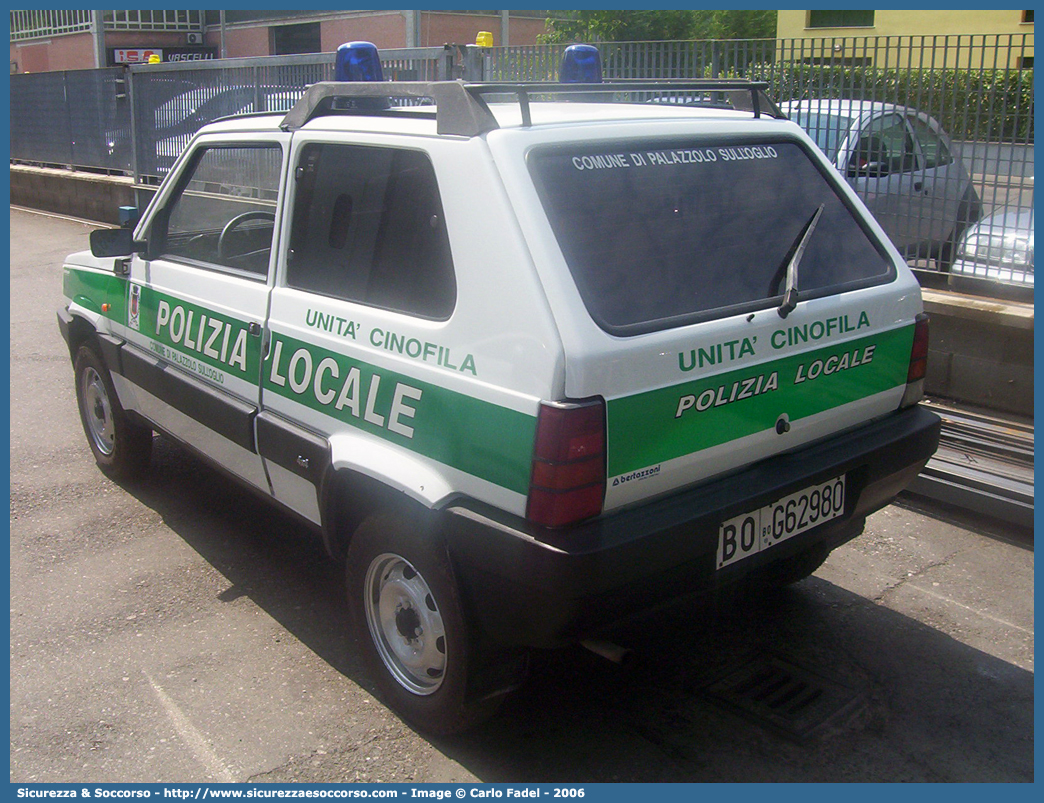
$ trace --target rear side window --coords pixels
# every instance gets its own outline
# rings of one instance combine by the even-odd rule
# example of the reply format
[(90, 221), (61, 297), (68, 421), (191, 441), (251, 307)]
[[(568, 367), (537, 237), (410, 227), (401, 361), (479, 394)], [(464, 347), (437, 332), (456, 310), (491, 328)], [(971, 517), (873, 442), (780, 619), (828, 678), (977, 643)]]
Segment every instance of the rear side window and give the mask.
[(897, 114), (889, 114), (874, 119), (860, 134), (848, 167), (848, 177), (881, 177), (896, 173), (908, 172), (916, 169), (913, 140), (903, 117)]
[(557, 240), (589, 313), (602, 328), (617, 334), (633, 334), (779, 305), (785, 283), (785, 264), (818, 206), (825, 207), (800, 263), (798, 288), (802, 299), (887, 281), (895, 274), (883, 248), (874, 242), (825, 176), (798, 144), (791, 142), (739, 143), (645, 142), (545, 148), (530, 153), (529, 166)]
[(915, 117), (911, 117), (910, 120), (921, 148), (925, 169), (933, 169), (951, 164), (953, 159), (942, 138), (923, 121)]
[(302, 150), (296, 173), (296, 189), (287, 273), (288, 286), (441, 321), (448, 318), (454, 308), (456, 292), (448, 239), (433, 167), (425, 154), (413, 150), (329, 144), (308, 144)]

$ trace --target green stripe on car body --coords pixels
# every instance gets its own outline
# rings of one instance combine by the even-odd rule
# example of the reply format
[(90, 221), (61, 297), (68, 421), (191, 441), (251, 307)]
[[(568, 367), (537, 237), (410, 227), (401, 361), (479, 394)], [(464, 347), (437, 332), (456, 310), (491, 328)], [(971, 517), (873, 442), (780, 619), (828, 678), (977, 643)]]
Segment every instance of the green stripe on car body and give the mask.
[(261, 376), (264, 391), (279, 394), (347, 424), (452, 467), (523, 495), (528, 492), (536, 417), (398, 373), (382, 369), (338, 353), (274, 332)]
[(254, 335), (249, 334), (249, 323), (154, 290), (141, 285), (138, 330), (144, 335), (180, 353), (256, 385), (260, 370), (260, 331)]
[(263, 369), (260, 364), (260, 337), (248, 335), (247, 323), (144, 287), (141, 291), (140, 331), (169, 348), (256, 384), (260, 376), (263, 389), (293, 400), (350, 425), (455, 468), (524, 495), (527, 491), (536, 418), (413, 379), (274, 332)]
[[(260, 337), (248, 335), (248, 323), (141, 285), (138, 328), (142, 335), (167, 347), (166, 358), (180, 361), (172, 352), (203, 362), (256, 385), (261, 377), (264, 389), (298, 402), (359, 429), (524, 496), (528, 491), (536, 417), (373, 366), (283, 335), (274, 335), (262, 376), (260, 361)], [(127, 323), (127, 282), (118, 277), (85, 270), (66, 269), (64, 294), (92, 311), (122, 323)], [(285, 377), (292, 360), (295, 375)], [(102, 303), (110, 303), (108, 313), (101, 310)], [(306, 368), (310, 374), (307, 383), (303, 379)]]
[[(63, 276), (63, 290), (65, 297), (81, 307), (121, 324), (126, 322), (126, 279), (109, 272), (66, 267)], [(109, 305), (107, 309), (103, 309), (104, 303)]]
[[(261, 338), (249, 334), (246, 322), (141, 286), (138, 327), (142, 334), (181, 354), (186, 355), (262, 387), (361, 430), (519, 494), (528, 494), (536, 417), (360, 361), (281, 334), (273, 334), (270, 350), (262, 366), (260, 352)], [(906, 326), (765, 363), (608, 401), (608, 477), (618, 476), (771, 429), (782, 414), (793, 422), (905, 384), (914, 327)], [(65, 269), (65, 295), (88, 309), (121, 323), (128, 323), (127, 282), (121, 277), (89, 270)]]
[[(247, 323), (238, 319), (157, 291), (147, 286), (130, 284), (125, 278), (110, 273), (67, 267), (63, 274), (63, 294), (74, 303), (119, 324), (127, 326), (170, 349), (257, 385), (260, 368), (260, 337), (249, 335)], [(136, 289), (139, 291), (137, 317), (129, 310), (133, 304), (127, 296)]]
[(773, 428), (782, 414), (793, 422), (906, 384), (914, 329), (910, 325), (757, 365), (608, 401), (608, 476), (615, 477)]

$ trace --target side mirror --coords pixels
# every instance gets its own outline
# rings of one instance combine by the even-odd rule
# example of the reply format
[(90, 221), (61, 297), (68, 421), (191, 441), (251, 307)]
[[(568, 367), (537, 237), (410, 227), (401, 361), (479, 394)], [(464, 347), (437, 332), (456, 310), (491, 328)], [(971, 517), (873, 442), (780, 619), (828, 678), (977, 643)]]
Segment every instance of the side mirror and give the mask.
[(143, 250), (146, 244), (141, 241), (134, 241), (132, 229), (106, 229), (93, 231), (90, 235), (90, 244), (92, 254), (97, 257), (126, 257)]

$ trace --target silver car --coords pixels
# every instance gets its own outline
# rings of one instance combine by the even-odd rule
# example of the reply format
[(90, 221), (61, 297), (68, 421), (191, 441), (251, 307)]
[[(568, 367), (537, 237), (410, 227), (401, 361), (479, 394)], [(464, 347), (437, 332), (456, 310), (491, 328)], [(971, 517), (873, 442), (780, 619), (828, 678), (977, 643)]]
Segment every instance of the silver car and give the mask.
[(1032, 287), (1034, 283), (1034, 241), (1033, 208), (1023, 209), (1015, 207), (1005, 207), (978, 222), (967, 231), (958, 246), (955, 260), (950, 271), (953, 275), (971, 276)]
[[(230, 86), (226, 87), (200, 87), (178, 95), (157, 107), (154, 113), (154, 131), (157, 173), (165, 173), (188, 144), (194, 134), (204, 125), (223, 117), (265, 111), (288, 111), (304, 94), (304, 88), (268, 86)], [(260, 109), (255, 106), (258, 101), (261, 105)]]
[[(142, 125), (138, 131), (138, 139), (146, 144), (138, 150), (138, 172), (161, 175), (166, 173), (197, 131), (204, 125), (222, 117), (259, 111), (288, 111), (304, 94), (305, 88), (270, 86), (193, 86), (184, 80), (171, 80), (167, 85), (153, 88), (158, 96), (169, 95), (154, 108), (152, 126)], [(131, 169), (133, 144), (129, 127), (106, 132), (109, 157), (115, 166)], [(261, 105), (260, 110), (254, 106), (259, 101)]]
[(934, 258), (944, 270), (953, 262), (955, 247), (967, 227), (981, 216), (981, 203), (967, 172), (954, 152), (949, 138), (934, 118), (910, 108), (887, 103), (849, 100), (814, 99), (780, 104), (783, 111), (805, 129), (861, 197), (901, 253), (908, 258)]

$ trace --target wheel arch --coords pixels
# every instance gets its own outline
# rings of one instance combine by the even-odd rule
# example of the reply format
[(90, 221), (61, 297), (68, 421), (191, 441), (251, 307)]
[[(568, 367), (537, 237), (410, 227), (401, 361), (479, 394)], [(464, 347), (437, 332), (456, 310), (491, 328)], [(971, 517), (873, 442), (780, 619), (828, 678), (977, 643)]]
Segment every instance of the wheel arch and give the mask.
[(328, 553), (337, 560), (344, 560), (354, 531), (368, 517), (379, 510), (390, 510), (413, 516), (434, 516), (455, 494), (447, 479), (434, 467), (390, 444), (377, 443), (361, 434), (337, 434), (330, 438), (330, 463), (320, 485), (320, 505), (323, 540)]
[(80, 347), (89, 341), (98, 337), (98, 332), (95, 322), (71, 308), (67, 328), (67, 344), (71, 361), (75, 362), (76, 355)]

